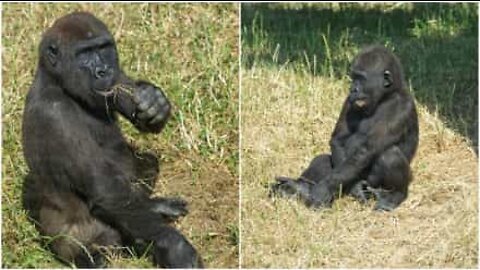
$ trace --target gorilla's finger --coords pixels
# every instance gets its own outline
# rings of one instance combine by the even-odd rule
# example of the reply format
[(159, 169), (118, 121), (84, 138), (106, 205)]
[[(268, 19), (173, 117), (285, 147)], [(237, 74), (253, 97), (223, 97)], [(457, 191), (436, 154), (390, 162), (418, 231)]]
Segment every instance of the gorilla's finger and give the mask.
[(159, 92), (157, 95), (157, 99), (159, 103), (163, 106), (167, 104), (167, 100), (165, 96)]
[(134, 95), (134, 101), (138, 106), (143, 108), (140, 110), (145, 110), (145, 107), (149, 108), (154, 101), (155, 103), (155, 94), (153, 88), (149, 87), (148, 87), (138, 90)]
[(161, 108), (159, 103), (153, 103), (151, 107), (147, 108), (142, 112), (137, 114), (137, 117), (140, 119), (147, 119), (151, 118), (160, 113), (161, 113)]
[(164, 113), (159, 113), (149, 121), (149, 124), (153, 125), (161, 122), (165, 120), (167, 115)]

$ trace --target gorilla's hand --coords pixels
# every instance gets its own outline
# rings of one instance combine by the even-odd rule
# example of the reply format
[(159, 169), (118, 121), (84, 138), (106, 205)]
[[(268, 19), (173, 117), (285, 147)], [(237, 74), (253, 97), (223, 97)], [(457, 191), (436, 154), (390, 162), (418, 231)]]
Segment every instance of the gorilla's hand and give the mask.
[(166, 197), (168, 198), (157, 198), (153, 199), (155, 202), (154, 209), (151, 209), (155, 212), (164, 215), (168, 219), (173, 221), (179, 218), (188, 214), (187, 202), (180, 198), (172, 197), (173, 198)]
[(141, 126), (153, 131), (160, 130), (164, 125), (170, 116), (170, 112), (171, 106), (168, 100), (162, 90), (149, 83), (145, 82), (141, 82), (137, 84), (138, 89), (133, 95), (133, 100), (136, 106), (135, 117), (137, 125)]

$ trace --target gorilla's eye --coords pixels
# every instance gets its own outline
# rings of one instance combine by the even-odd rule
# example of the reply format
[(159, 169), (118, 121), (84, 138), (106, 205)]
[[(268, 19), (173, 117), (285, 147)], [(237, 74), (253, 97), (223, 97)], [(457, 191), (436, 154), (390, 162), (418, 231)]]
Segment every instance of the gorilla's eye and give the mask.
[(77, 59), (80, 64), (85, 65), (89, 63), (90, 55), (91, 54), (87, 51), (84, 51), (82, 52), (77, 55)]
[(353, 76), (352, 74), (351, 81), (363, 82), (367, 79), (364, 76), (356, 74), (354, 74)]
[(351, 80), (356, 81), (362, 81), (366, 80), (367, 76), (366, 72), (359, 70), (354, 69), (354, 71), (353, 69), (350, 75), (351, 79)]
[(114, 47), (110, 45), (106, 46), (103, 46), (100, 48), (99, 49), (100, 54), (106, 59), (116, 59), (116, 52)]
[(55, 56), (58, 55), (58, 48), (57, 46), (52, 44), (52, 46), (51, 44), (48, 48), (48, 52), (51, 56)]
[(112, 48), (113, 44), (109, 42), (107, 42), (102, 44), (97, 48), (101, 50), (106, 50)]

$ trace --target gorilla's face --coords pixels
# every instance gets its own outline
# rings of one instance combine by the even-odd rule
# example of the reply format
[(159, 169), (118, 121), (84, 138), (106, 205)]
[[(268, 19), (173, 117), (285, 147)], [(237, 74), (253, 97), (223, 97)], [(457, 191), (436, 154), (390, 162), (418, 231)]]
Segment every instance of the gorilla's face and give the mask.
[(68, 94), (88, 105), (98, 108), (99, 104), (104, 104), (109, 91), (115, 83), (119, 76), (120, 71), (117, 52), (114, 40), (112, 36), (105, 25), (91, 14), (85, 13), (75, 13), (58, 20), (46, 33), (40, 48), (41, 58), (42, 64)]
[(79, 87), (88, 91), (102, 95), (106, 92), (113, 86), (118, 69), (118, 64), (117, 53), (112, 39), (104, 36), (82, 42), (77, 44), (73, 58), (72, 67), (74, 70), (69, 74), (74, 74), (72, 82), (76, 83), (71, 87)]
[(365, 54), (361, 58), (357, 59), (352, 67), (350, 76), (351, 82), (350, 93), (348, 99), (353, 108), (359, 111), (362, 111), (366, 113), (373, 113), (378, 103), (386, 93), (390, 92), (393, 80), (390, 70), (385, 63), (381, 61), (381, 57), (375, 55)]

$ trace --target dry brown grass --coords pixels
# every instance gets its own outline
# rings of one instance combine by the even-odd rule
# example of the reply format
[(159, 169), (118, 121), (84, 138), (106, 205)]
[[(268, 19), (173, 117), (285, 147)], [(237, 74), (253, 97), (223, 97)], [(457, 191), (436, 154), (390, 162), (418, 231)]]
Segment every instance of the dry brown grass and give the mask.
[[(115, 36), (119, 51), (121, 64), (127, 74), (135, 78), (148, 80), (162, 87), (173, 104), (173, 115), (161, 135), (140, 135), (126, 120), (121, 123), (127, 138), (139, 148), (153, 151), (161, 157), (161, 171), (155, 191), (158, 196), (180, 196), (189, 202), (190, 213), (176, 224), (199, 251), (208, 267), (215, 268), (238, 267), (238, 261), (238, 155), (238, 23), (238, 4), (98, 4), (84, 3), (79, 4), (4, 4), (2, 14), (2, 99), (3, 142), (2, 165), (2, 268), (50, 268), (63, 267), (43, 245), (38, 234), (26, 217), (20, 203), (21, 186), (27, 171), (20, 141), (22, 116), (25, 97), (32, 81), (37, 59), (37, 47), (43, 31), (61, 16), (76, 10), (90, 11), (106, 23)], [(113, 257), (110, 266), (118, 268), (131, 267), (153, 267), (150, 258)]]
[(478, 213), (477, 158), (464, 139), (450, 130), (433, 114), (417, 103), (420, 120), (420, 142), (418, 151), (412, 165), (415, 179), (411, 185), (408, 199), (397, 209), (389, 214), (372, 211), (373, 203), (362, 205), (350, 198), (343, 198), (336, 201), (332, 209), (314, 212), (295, 200), (269, 199), (267, 185), (273, 182), (276, 175), (297, 176), (315, 155), (329, 151), (328, 142), (348, 87), (347, 81), (334, 81), (295, 72), (287, 67), (258, 67), (254, 65), (252, 69), (244, 69), (242, 79), (241, 146), (242, 153), (241, 194), (242, 200), (241, 253), (242, 267), (304, 268), (309, 267), (402, 267), (406, 268), (423, 267), (457, 267), (476, 268), (478, 253)]

